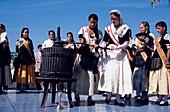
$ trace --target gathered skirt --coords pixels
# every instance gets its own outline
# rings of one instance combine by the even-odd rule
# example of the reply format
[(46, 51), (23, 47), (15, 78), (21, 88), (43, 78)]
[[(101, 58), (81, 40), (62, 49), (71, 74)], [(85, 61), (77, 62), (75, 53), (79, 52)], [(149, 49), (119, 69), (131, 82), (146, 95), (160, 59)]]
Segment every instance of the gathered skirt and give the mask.
[(149, 80), (149, 93), (157, 93), (161, 95), (170, 95), (170, 76), (169, 71), (164, 67), (166, 66), (162, 65), (162, 68), (159, 69), (154, 71), (150, 71)]
[(149, 74), (148, 70), (147, 70), (145, 65), (144, 65), (140, 67), (135, 67), (133, 75), (133, 86), (134, 90), (141, 91), (148, 91), (149, 81)]
[(11, 85), (12, 83), (12, 77), (11, 72), (10, 65), (6, 65), (4, 66), (0, 66), (0, 85)]
[(18, 69), (15, 69), (14, 76), (14, 82), (25, 84), (34, 84), (35, 82), (34, 66), (34, 64), (30, 65), (24, 65), (20, 64)]
[[(133, 90), (132, 83), (132, 73), (130, 65), (129, 60), (126, 53), (124, 51), (123, 54), (119, 56), (119, 58), (118, 60), (114, 59), (107, 60), (107, 63), (104, 59), (103, 63), (105, 63), (106, 64), (101, 64), (103, 62), (98, 62), (105, 68), (105, 70), (101, 70), (99, 65), (100, 77), (99, 79), (98, 90), (103, 91), (111, 92), (117, 94), (125, 95), (126, 94), (131, 94)], [(98, 60), (101, 61), (103, 60)]]

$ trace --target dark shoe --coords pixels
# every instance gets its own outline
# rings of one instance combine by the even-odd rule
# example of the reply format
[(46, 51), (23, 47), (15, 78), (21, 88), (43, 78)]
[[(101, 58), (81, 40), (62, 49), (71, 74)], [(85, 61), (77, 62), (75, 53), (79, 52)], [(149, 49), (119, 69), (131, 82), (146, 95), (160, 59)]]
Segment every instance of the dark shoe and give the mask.
[(129, 94), (125, 96), (126, 101), (127, 100), (130, 100), (131, 96), (131, 94)]
[(73, 108), (74, 106), (72, 101), (71, 101), (69, 101), (70, 106), (68, 107)]
[(87, 102), (88, 100), (88, 105), (90, 106), (95, 105), (95, 101), (93, 101), (91, 97), (88, 97)]
[(75, 95), (75, 99), (78, 104), (80, 102), (80, 98), (79, 95)]
[(116, 105), (120, 106), (125, 107), (125, 104), (123, 103), (118, 103), (116, 99), (115, 100), (114, 105)]
[(160, 102), (158, 105), (161, 106), (168, 106), (168, 101), (163, 103)]
[(149, 101), (149, 99), (147, 97), (145, 100), (137, 99), (136, 102), (139, 103), (148, 103)]
[(140, 99), (138, 99), (134, 102), (141, 103), (142, 103), (142, 100)]
[(95, 101), (88, 101), (88, 105), (90, 106), (95, 105)]
[(109, 104), (111, 100), (112, 99), (108, 100), (106, 97), (105, 102), (107, 104)]

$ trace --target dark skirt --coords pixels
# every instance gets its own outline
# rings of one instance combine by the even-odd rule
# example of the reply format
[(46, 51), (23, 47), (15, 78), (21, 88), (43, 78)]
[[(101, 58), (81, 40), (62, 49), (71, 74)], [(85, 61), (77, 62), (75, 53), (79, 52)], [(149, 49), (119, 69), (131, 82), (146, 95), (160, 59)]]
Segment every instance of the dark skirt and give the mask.
[(11, 72), (10, 65), (3, 65), (5, 66), (0, 66), (0, 85), (11, 85), (12, 83), (12, 79)]
[(83, 69), (87, 71), (88, 70), (93, 71), (93, 74), (96, 74), (98, 70), (97, 67), (98, 59), (91, 57), (87, 57), (81, 56), (81, 59), (80, 64)]
[(151, 61), (151, 65), (150, 69), (154, 71), (160, 69), (162, 66), (162, 60), (159, 58), (153, 58)]
[(79, 54), (81, 55), (81, 59), (80, 64), (82, 68), (86, 71), (91, 70), (89, 71), (93, 71), (93, 74), (96, 74), (98, 71), (97, 67), (98, 59), (99, 58), (97, 58), (90, 52), (89, 47), (85, 46), (87, 47), (83, 47), (79, 49)]

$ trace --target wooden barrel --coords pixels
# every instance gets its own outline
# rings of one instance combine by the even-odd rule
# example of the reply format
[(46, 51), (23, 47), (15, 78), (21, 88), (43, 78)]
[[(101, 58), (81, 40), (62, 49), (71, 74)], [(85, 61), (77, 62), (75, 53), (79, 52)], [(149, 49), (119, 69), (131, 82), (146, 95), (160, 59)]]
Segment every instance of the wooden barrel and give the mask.
[(74, 50), (70, 49), (68, 49), (61, 47), (52, 47), (50, 48), (45, 48), (43, 49), (42, 60), (42, 66), (41, 77), (48, 78), (71, 78), (72, 76), (72, 69), (74, 62)]

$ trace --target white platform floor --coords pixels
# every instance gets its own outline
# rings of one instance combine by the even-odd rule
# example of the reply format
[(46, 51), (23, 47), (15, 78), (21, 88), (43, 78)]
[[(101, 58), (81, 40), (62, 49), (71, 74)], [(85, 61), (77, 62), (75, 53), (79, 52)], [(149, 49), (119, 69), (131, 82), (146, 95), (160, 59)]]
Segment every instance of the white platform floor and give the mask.
[[(94, 95), (93, 98), (96, 102), (97, 103), (93, 106), (87, 106), (87, 100), (86, 102), (87, 96), (85, 95), (80, 95), (81, 101), (79, 106), (75, 106), (74, 108), (69, 108), (69, 102), (68, 104), (67, 94), (63, 93), (62, 100), (62, 106), (65, 108), (62, 110), (57, 110), (58, 100), (57, 95), (56, 98), (56, 102), (55, 104), (51, 104), (51, 93), (48, 94), (48, 97), (45, 106), (45, 108), (39, 108), (40, 105), (42, 100), (43, 95), (43, 91), (29, 90), (28, 89), (28, 93), (18, 93), (17, 90), (8, 90), (8, 94), (0, 94), (0, 112), (59, 112), (57, 111), (64, 112), (170, 112), (170, 96), (169, 99), (169, 106), (160, 106), (151, 104), (151, 102), (155, 101), (156, 99), (156, 95), (154, 94), (149, 95), (149, 100), (150, 100), (148, 105), (140, 104), (135, 102), (136, 99), (133, 97), (128, 101), (127, 99), (125, 102), (126, 106), (124, 107), (117, 106), (113, 105), (115, 97), (113, 95), (111, 103), (108, 105), (107, 105), (104, 103), (105, 97), (102, 96), (97, 94)], [(74, 98), (74, 94), (72, 94), (73, 101), (75, 101)]]

